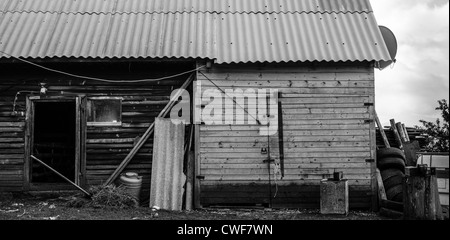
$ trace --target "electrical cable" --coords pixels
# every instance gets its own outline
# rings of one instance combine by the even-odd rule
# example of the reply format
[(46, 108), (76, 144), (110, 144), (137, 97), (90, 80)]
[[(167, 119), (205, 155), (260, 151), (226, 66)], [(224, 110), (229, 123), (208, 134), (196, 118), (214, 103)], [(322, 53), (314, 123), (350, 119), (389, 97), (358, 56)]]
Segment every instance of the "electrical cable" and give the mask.
[(254, 116), (251, 114), (243, 107), (234, 100), (234, 98), (230, 97), (223, 89), (216, 84), (204, 74), (202, 73), (204, 72), (199, 71), (200, 75), (201, 74), (210, 82), (223, 93), (229, 98), (238, 106), (242, 109), (243, 109), (245, 113), (252, 117), (254, 119), (255, 119), (258, 124), (258, 125), (262, 125), (260, 121)]
[[(236, 105), (240, 107), (249, 115), (257, 121), (260, 126), (262, 124), (252, 115), (239, 104), (232, 98), (228, 95), (227, 95), (223, 89), (216, 84), (202, 72), (200, 71), (198, 72), (201, 74), (210, 82), (223, 93), (228, 97), (233, 100), (233, 101)], [(270, 161), (270, 140), (269, 131), (268, 133), (268, 157), (268, 161), (269, 181), (269, 194), (270, 198), (269, 200), (269, 204), (272, 205), (271, 202), (271, 186)], [(273, 198), (276, 198), (278, 191), (278, 184), (276, 180), (277, 175), (276, 173), (274, 174), (275, 180), (275, 184), (276, 190), (274, 195)]]
[(99, 81), (113, 83), (128, 83), (147, 82), (151, 82), (158, 81), (183, 75), (189, 73), (194, 72), (206, 66), (206, 65), (201, 66), (195, 69), (169, 76), (154, 79), (150, 79), (128, 80), (118, 80), (106, 79), (91, 77), (79, 75), (74, 74), (54, 69), (42, 66), (38, 64), (19, 58), (7, 53), (0, 50), (0, 52), (13, 58), (23, 62), (43, 69), (49, 71), (65, 75), (82, 79), (90, 80), (95, 81)]

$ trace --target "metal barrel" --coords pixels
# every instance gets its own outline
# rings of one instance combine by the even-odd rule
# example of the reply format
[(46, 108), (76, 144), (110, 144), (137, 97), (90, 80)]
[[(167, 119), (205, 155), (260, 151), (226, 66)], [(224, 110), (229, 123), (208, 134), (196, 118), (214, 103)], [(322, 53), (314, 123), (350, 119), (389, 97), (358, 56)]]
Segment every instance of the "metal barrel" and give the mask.
[(137, 174), (138, 173), (131, 172), (127, 172), (125, 173), (120, 175), (119, 181), (119, 185), (124, 186), (124, 189), (125, 187), (127, 193), (128, 193), (132, 196), (137, 200), (139, 201), (140, 197), (140, 193), (142, 184), (142, 177)]

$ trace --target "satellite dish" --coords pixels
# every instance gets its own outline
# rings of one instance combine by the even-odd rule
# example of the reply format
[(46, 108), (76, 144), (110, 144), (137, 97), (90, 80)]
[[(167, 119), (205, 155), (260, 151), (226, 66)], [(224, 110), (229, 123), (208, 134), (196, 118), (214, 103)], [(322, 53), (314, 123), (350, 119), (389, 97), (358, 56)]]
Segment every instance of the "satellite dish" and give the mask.
[(378, 62), (378, 65), (381, 70), (385, 68), (397, 60), (394, 58), (396, 57), (397, 49), (397, 41), (395, 36), (392, 31), (388, 28), (384, 26), (379, 26), (379, 28), (385, 43), (388, 49), (388, 51), (392, 60), (386, 61), (382, 60)]

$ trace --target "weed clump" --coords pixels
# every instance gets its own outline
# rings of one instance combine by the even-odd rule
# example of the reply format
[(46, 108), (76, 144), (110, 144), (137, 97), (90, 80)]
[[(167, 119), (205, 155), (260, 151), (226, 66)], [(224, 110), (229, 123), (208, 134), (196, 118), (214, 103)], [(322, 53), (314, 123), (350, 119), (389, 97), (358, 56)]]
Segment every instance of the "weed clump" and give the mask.
[(133, 208), (138, 206), (138, 201), (126, 191), (125, 187), (121, 186), (117, 186), (110, 184), (112, 185), (100, 186), (95, 186), (91, 187), (88, 191), (91, 195), (91, 199), (80, 197), (74, 197), (66, 203), (70, 207), (87, 207), (104, 208), (108, 207), (129, 208)]

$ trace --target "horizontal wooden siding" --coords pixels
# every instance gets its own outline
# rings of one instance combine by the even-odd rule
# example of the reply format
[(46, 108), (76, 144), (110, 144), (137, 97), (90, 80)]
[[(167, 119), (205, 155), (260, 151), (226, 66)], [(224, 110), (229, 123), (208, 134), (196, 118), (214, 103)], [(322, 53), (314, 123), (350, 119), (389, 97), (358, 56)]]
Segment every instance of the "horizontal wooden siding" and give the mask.
[[(172, 90), (182, 85), (189, 75), (187, 74), (174, 78), (159, 81), (135, 83), (114, 83), (84, 80), (51, 73), (26, 66), (11, 64), (3, 64), (0, 85), (0, 191), (17, 191), (24, 190), (24, 137), (25, 121), (24, 116), (13, 115), (13, 106), (17, 112), (25, 112), (25, 96), (31, 91), (39, 91), (39, 82), (45, 82), (50, 94), (79, 94), (89, 96), (113, 96), (122, 98), (122, 122), (121, 126), (108, 127), (88, 126), (86, 133), (86, 174), (83, 178), (88, 186), (102, 184), (109, 177), (132, 148), (134, 144), (150, 125), (168, 102)], [(116, 63), (112, 61), (100, 63), (59, 63), (47, 64), (46, 66), (77, 74), (109, 79), (124, 80), (157, 78), (171, 75), (193, 69), (193, 64), (164, 64), (128, 62), (124, 63)], [(143, 195), (147, 196), (149, 191), (152, 154), (153, 136), (144, 145), (124, 170), (136, 172), (143, 176)]]
[[(280, 174), (275, 175), (273, 163), (270, 171), (271, 185), (269, 189), (269, 172), (267, 163), (263, 161), (267, 158), (267, 154), (262, 154), (260, 149), (270, 147), (271, 157), (279, 161), (278, 134), (268, 137), (259, 135), (260, 126), (247, 124), (235, 125), (200, 125), (200, 147), (199, 151), (200, 173), (204, 178), (201, 182), (201, 201), (202, 205), (225, 204), (267, 204), (271, 201), (273, 207), (319, 207), (319, 184), (321, 179), (329, 178), (334, 171), (342, 171), (350, 186), (350, 207), (370, 207), (372, 184), (372, 163), (365, 160), (373, 158), (371, 151), (374, 138), (369, 131), (371, 127), (369, 120), (371, 116), (370, 109), (367, 103), (373, 103), (374, 87), (373, 69), (367, 64), (326, 64), (312, 67), (292, 64), (292, 68), (279, 65), (261, 66), (252, 65), (217, 66), (198, 75), (202, 91), (219, 87), (223, 90), (228, 89), (266, 88), (277, 89), (281, 92), (284, 136), (284, 177), (280, 179)], [(251, 101), (247, 104), (257, 104)]]

